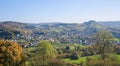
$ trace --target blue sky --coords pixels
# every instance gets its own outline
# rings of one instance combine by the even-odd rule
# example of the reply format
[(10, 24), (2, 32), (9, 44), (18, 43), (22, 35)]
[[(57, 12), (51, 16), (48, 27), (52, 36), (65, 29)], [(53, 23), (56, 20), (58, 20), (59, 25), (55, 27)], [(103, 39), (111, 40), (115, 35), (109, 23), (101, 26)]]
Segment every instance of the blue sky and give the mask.
[(104, 21), (116, 21), (120, 20), (120, 0), (0, 0), (0, 21), (15, 21), (31, 23), (49, 22), (68, 22), (77, 23), (84, 22), (89, 20)]

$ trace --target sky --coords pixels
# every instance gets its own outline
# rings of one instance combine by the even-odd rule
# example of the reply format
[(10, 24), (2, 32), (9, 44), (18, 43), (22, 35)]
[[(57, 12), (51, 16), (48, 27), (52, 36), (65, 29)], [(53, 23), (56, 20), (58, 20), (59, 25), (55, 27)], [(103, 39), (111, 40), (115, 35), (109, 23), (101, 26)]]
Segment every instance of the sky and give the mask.
[(50, 22), (58, 22), (75, 23), (79, 23), (91, 20), (102, 21), (120, 21), (120, 0), (0, 0), (0, 21), (16, 21), (28, 23), (33, 23)]

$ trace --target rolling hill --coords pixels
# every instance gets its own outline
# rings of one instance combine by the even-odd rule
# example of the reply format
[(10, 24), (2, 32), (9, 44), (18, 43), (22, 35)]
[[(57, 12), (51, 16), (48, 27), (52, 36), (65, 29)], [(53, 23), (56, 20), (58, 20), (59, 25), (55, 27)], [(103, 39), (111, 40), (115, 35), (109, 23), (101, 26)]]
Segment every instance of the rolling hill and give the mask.
[[(81, 41), (85, 40), (83, 39), (88, 39), (88, 37), (101, 30), (106, 30), (112, 33), (116, 38), (120, 38), (120, 29), (118, 28), (119, 26), (119, 21), (115, 22), (98, 22), (91, 20), (92, 21), (85, 22), (81, 24), (75, 23), (46, 23), (32, 24), (24, 23), (9, 21), (4, 22), (0, 22), (0, 38), (3, 39), (12, 39), (16, 40), (16, 39), (21, 41), (22, 40), (29, 41), (27, 42), (43, 39), (49, 40), (54, 38), (55, 39), (59, 41), (64, 43), (68, 42), (69, 44), (69, 42), (73, 43), (77, 42), (75, 43), (81, 43)], [(117, 27), (114, 27), (114, 25), (117, 25)]]

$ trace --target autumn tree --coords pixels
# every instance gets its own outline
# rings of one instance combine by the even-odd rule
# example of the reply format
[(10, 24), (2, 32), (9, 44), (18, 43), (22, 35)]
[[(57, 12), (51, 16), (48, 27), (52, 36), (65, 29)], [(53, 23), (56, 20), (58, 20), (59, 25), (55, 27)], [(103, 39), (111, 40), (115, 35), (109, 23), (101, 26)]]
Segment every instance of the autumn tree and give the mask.
[(10, 41), (8, 41), (0, 40), (0, 65), (3, 66), (24, 66), (25, 58), (24, 60), (24, 55), (22, 50), (22, 46), (21, 48), (17, 43)]
[(107, 54), (107, 53), (111, 52), (112, 48), (112, 46), (114, 38), (110, 32), (104, 31), (99, 31), (101, 32), (96, 32), (98, 33), (94, 34), (94, 39), (95, 43), (98, 47), (98, 49), (101, 54), (101, 58), (104, 60)]

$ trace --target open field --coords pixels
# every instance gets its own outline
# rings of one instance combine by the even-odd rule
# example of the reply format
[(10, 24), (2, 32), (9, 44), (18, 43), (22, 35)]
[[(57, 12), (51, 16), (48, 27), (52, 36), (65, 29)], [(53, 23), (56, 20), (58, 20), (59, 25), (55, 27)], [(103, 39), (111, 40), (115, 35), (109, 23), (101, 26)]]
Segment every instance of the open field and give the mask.
[[(99, 55), (92, 55), (94, 56), (89, 56), (81, 57), (77, 60), (72, 60), (69, 58), (63, 59), (63, 61), (65, 61), (67, 63), (73, 64), (77, 64), (82, 62), (86, 62), (86, 58), (88, 57), (93, 58), (96, 60), (101, 56)], [(117, 57), (119, 63), (120, 61), (120, 55), (116, 54), (111, 54), (111, 56), (113, 56)]]

